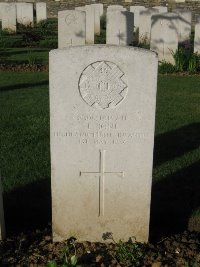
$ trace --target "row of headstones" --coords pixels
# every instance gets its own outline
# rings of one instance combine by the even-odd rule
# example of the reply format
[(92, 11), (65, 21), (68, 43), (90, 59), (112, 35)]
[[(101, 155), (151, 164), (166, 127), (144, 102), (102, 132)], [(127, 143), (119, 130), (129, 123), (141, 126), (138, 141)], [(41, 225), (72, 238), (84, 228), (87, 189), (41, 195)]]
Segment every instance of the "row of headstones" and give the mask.
[[(167, 7), (159, 6), (152, 8), (146, 8), (142, 6), (131, 6), (129, 11), (119, 5), (113, 5), (108, 7), (106, 20), (107, 24), (106, 39), (106, 44), (121, 45), (129, 45), (134, 42), (133, 29), (138, 32), (139, 42), (143, 42), (150, 43), (151, 50), (158, 52), (159, 59), (174, 63), (172, 52), (176, 51), (178, 47), (178, 43), (190, 40), (191, 30), (191, 12), (181, 9), (176, 9), (169, 13), (167, 11)], [(66, 10), (58, 12), (58, 45), (60, 49), (69, 45), (75, 45), (94, 44), (94, 34), (100, 34), (100, 18), (103, 13), (103, 4), (94, 4), (76, 8), (76, 10)], [(194, 52), (200, 52), (200, 18), (197, 14), (196, 19)]]
[[(32, 25), (33, 27), (34, 21), (34, 7), (32, 3), (9, 3), (1, 2), (0, 5), (0, 19), (2, 22), (2, 29), (7, 29), (12, 31), (16, 31), (17, 26), (17, 22), (18, 23), (25, 25)], [(38, 2), (35, 4), (36, 14), (36, 19), (37, 23), (43, 20), (47, 19), (46, 3), (42, 2)]]

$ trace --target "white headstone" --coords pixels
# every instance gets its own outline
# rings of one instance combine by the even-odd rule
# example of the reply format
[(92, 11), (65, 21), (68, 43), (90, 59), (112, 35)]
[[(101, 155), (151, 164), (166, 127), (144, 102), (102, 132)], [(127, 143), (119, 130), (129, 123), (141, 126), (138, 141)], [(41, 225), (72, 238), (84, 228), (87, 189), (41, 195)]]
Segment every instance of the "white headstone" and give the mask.
[(6, 236), (5, 227), (4, 212), (3, 199), (3, 195), (2, 195), (3, 193), (1, 179), (1, 175), (0, 177), (0, 240), (3, 240)]
[(3, 5), (1, 11), (2, 9), (2, 14), (1, 12), (2, 18), (2, 29), (7, 29), (11, 31), (16, 31), (16, 7), (14, 3), (8, 3), (10, 4)]
[(9, 3), (0, 2), (0, 20), (2, 20), (2, 16), (3, 6), (9, 5), (7, 4)]
[(103, 233), (112, 232), (116, 240), (121, 239), (125, 240), (134, 235), (138, 241), (147, 241), (149, 229), (150, 203), (151, 193), (155, 113), (157, 77), (157, 57), (155, 53), (137, 48), (121, 46), (105, 46), (98, 45), (92, 46), (69, 47), (61, 50), (50, 51), (50, 105), (51, 139), (52, 195), (53, 236), (54, 241), (64, 240), (74, 235), (78, 240), (101, 241)]
[(191, 11), (186, 10), (179, 8), (181, 9), (175, 9), (172, 11), (178, 14), (180, 18), (179, 25), (179, 42), (183, 42), (188, 41), (190, 40), (191, 32), (191, 25), (192, 15)]
[(155, 8), (159, 10), (159, 13), (164, 13), (168, 12), (168, 7), (166, 6), (156, 6), (152, 7)]
[(122, 7), (124, 6), (118, 5), (109, 5), (107, 9), (107, 11), (115, 11), (119, 10), (124, 11), (122, 10), (126, 11), (126, 8)]
[(95, 34), (100, 35), (100, 21), (102, 14), (103, 16), (102, 9), (103, 5), (101, 4), (93, 4), (91, 5), (94, 11), (94, 30)]
[(17, 13), (17, 22), (24, 25), (33, 25), (34, 21), (33, 20), (33, 4), (31, 3), (16, 3)]
[(133, 41), (134, 21), (134, 15), (132, 12), (124, 11), (108, 11), (107, 13), (107, 17), (106, 21), (107, 25), (106, 29), (106, 44), (125, 45), (130, 45)]
[(85, 5), (87, 6), (80, 7), (76, 7), (75, 10), (83, 11), (86, 12), (86, 43), (89, 44), (94, 44), (94, 10), (91, 5)]
[(46, 3), (44, 2), (37, 2), (36, 5), (36, 17), (37, 23), (43, 20), (46, 20), (47, 18), (47, 10)]
[(137, 31), (135, 30), (139, 29), (139, 23), (140, 15), (140, 11), (147, 9), (143, 6), (130, 6), (130, 12), (134, 13), (134, 30)]
[(151, 50), (157, 52), (158, 54), (158, 59), (161, 61), (165, 61), (174, 64), (174, 59), (171, 52), (175, 52), (178, 48), (178, 30), (179, 16), (175, 13), (162, 13), (164, 14), (160, 14), (152, 16), (151, 40), (150, 44)]
[(62, 11), (58, 11), (58, 47), (61, 48), (66, 47), (70, 45), (74, 46), (75, 45), (85, 45), (86, 39), (86, 13), (82, 11), (72, 10), (66, 10)]
[(152, 8), (146, 8), (145, 10), (141, 10), (139, 16), (140, 16), (139, 23), (139, 38), (140, 42), (142, 42), (149, 43), (150, 41), (151, 23), (151, 19), (152, 15), (158, 14), (159, 13), (158, 9)]
[(196, 15), (195, 18), (195, 31), (194, 46), (194, 53), (196, 53), (196, 52), (200, 54), (200, 15)]

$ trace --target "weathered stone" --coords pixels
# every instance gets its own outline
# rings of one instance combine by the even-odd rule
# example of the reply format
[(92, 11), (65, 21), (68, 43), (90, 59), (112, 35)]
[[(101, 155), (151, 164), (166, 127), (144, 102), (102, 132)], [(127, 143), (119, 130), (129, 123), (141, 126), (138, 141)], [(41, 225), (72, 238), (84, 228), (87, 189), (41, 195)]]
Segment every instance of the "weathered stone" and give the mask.
[(16, 3), (17, 15), (17, 22), (24, 25), (33, 25), (34, 21), (33, 20), (33, 4), (31, 3)]
[(51, 147), (53, 230), (54, 241), (63, 240), (73, 236), (80, 241), (103, 241), (101, 237), (112, 231), (115, 240), (121, 239), (125, 240), (134, 235), (138, 241), (147, 241), (148, 237), (153, 155), (154, 129), (156, 97), (157, 73), (157, 59), (156, 54), (147, 50), (132, 47), (96, 45), (90, 46), (69, 47), (65, 49), (50, 51), (50, 101)]
[(200, 54), (200, 15), (196, 15), (195, 22), (195, 31), (194, 46), (194, 51), (196, 54), (196, 52)]
[(185, 10), (180, 8), (178, 9), (174, 9), (173, 12), (178, 14), (179, 16), (179, 30), (178, 28), (179, 36), (179, 42), (183, 42), (187, 41), (188, 42), (190, 41), (191, 31), (191, 22), (192, 16), (191, 11)]
[(107, 11), (126, 11), (126, 8), (122, 7), (124, 6), (118, 5), (109, 5), (107, 9)]
[(151, 19), (152, 15), (155, 15), (159, 13), (159, 10), (154, 8), (146, 8), (145, 10), (141, 10), (139, 14), (140, 18), (139, 19), (139, 41), (143, 43), (149, 43), (150, 41), (151, 23)]
[(76, 7), (75, 10), (84, 11), (86, 12), (86, 43), (89, 44), (94, 44), (94, 10), (91, 5), (85, 5), (87, 6), (80, 7)]
[(46, 4), (45, 2), (37, 2), (36, 5), (36, 17), (37, 23), (43, 20), (46, 20), (47, 19), (47, 15)]
[(168, 12), (168, 10), (167, 6), (154, 6), (153, 8), (160, 10), (159, 11), (159, 13), (164, 13)]
[(134, 28), (135, 32), (138, 28), (139, 31), (139, 27), (140, 11), (147, 9), (143, 6), (130, 6), (130, 12), (134, 13)]
[(100, 35), (100, 21), (101, 17), (103, 14), (103, 5), (101, 4), (93, 4), (91, 5), (94, 11), (94, 30), (95, 34)]
[(1, 14), (2, 18), (2, 29), (7, 29), (11, 31), (16, 31), (16, 7), (14, 3), (11, 3), (1, 6), (1, 10), (2, 10)]
[(125, 45), (130, 45), (133, 41), (134, 21), (134, 15), (132, 12), (115, 10), (116, 11), (111, 10), (113, 11), (107, 11), (107, 23), (106, 40), (106, 44)]
[(66, 10), (58, 12), (58, 47), (61, 48), (66, 47), (70, 45), (74, 46), (77, 45), (84, 45), (86, 41), (86, 13), (82, 11), (72, 10)]
[(175, 52), (178, 48), (178, 34), (179, 20), (179, 16), (175, 13), (162, 13), (164, 14), (160, 14), (152, 16), (151, 38), (150, 46), (152, 51), (154, 51), (158, 53), (158, 58), (160, 61), (164, 61), (169, 62), (173, 64), (175, 63), (171, 52)]

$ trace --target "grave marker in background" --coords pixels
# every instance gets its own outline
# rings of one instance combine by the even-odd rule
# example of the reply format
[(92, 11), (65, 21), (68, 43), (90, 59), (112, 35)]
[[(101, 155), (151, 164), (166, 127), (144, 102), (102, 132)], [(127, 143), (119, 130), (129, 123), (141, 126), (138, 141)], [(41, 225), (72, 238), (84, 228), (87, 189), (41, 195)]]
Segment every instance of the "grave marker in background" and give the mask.
[(139, 16), (139, 38), (140, 42), (147, 43), (151, 42), (150, 41), (151, 23), (151, 19), (152, 15), (158, 14), (159, 12), (159, 10), (154, 8), (146, 8), (145, 10), (141, 10)]
[(159, 13), (164, 13), (168, 12), (168, 8), (165, 6), (154, 6), (153, 8), (160, 10), (159, 11)]
[(175, 63), (171, 52), (175, 52), (178, 48), (178, 36), (179, 20), (179, 16), (175, 13), (162, 13), (164, 14), (160, 14), (152, 16), (151, 38), (150, 46), (152, 51), (154, 51), (158, 53), (158, 59), (161, 61), (165, 61), (169, 62), (173, 64)]
[(125, 45), (130, 45), (133, 41), (134, 21), (134, 15), (132, 12), (115, 10), (116, 11), (111, 10), (113, 11), (107, 11), (107, 17), (106, 21), (107, 25), (106, 36), (106, 44)]
[(196, 15), (195, 18), (195, 31), (194, 46), (194, 53), (198, 52), (200, 55), (200, 15)]
[(174, 9), (173, 12), (177, 13), (179, 16), (180, 17), (179, 22), (179, 42), (183, 42), (188, 41), (190, 40), (191, 32), (191, 25), (192, 15), (191, 11), (186, 10), (179, 8), (181, 9)]
[(87, 6), (80, 7), (76, 7), (75, 10), (84, 11), (86, 12), (86, 43), (89, 44), (94, 44), (94, 10), (92, 6), (90, 5), (85, 5)]
[(95, 34), (100, 35), (100, 19), (103, 14), (103, 4), (93, 4), (91, 5), (94, 11), (94, 30)]
[(130, 6), (130, 12), (134, 13), (134, 30), (135, 32), (138, 28), (139, 31), (139, 27), (140, 11), (147, 9), (143, 6)]
[(10, 4), (3, 5), (2, 8), (2, 29), (7, 29), (11, 31), (16, 31), (16, 7), (14, 3), (8, 3)]
[(43, 20), (46, 20), (47, 18), (47, 14), (46, 3), (44, 2), (37, 2), (36, 5), (36, 17), (37, 23)]
[(66, 47), (70, 45), (72, 46), (77, 45), (85, 45), (86, 37), (86, 13), (82, 11), (74, 10), (66, 10), (62, 11), (58, 11), (58, 47), (61, 48)]
[(33, 25), (34, 21), (33, 20), (33, 4), (31, 3), (16, 3), (17, 15), (17, 22), (24, 25)]
[(136, 237), (137, 241), (148, 241), (150, 205), (152, 174), (155, 110), (156, 100), (157, 70), (157, 58), (155, 53), (137, 48), (121, 46), (105, 46), (97, 45), (93, 46), (70, 47), (60, 50), (54, 50), (50, 52), (50, 104), (51, 138), (52, 191), (53, 223), (53, 233), (54, 241), (64, 240), (74, 235), (79, 241), (87, 240), (92, 241), (102, 241), (102, 235), (111, 231), (116, 240), (122, 239), (126, 240), (132, 236)]

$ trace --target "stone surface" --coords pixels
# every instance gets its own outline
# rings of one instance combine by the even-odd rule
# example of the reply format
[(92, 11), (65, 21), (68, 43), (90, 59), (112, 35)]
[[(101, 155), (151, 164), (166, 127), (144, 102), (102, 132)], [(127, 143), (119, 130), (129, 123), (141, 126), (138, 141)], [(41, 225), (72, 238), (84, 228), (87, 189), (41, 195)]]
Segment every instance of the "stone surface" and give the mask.
[(62, 240), (74, 236), (80, 241), (102, 241), (102, 235), (111, 231), (116, 241), (120, 239), (126, 240), (134, 235), (138, 241), (147, 241), (148, 237), (149, 225), (153, 154), (154, 130), (157, 79), (157, 59), (156, 54), (147, 50), (132, 47), (97, 45), (93, 46), (82, 46), (50, 51), (50, 108), (52, 191), (53, 233), (54, 241)]
[(86, 13), (82, 11), (74, 10), (66, 10), (58, 12), (58, 47), (61, 48), (66, 47), (70, 45), (74, 46), (77, 45), (84, 45), (86, 41)]
[(134, 13), (134, 28), (135, 32), (138, 28), (139, 31), (139, 27), (140, 11), (147, 9), (143, 6), (130, 6), (130, 12)]
[(5, 239), (6, 235), (5, 228), (4, 211), (3, 200), (3, 195), (2, 190), (3, 192), (2, 188), (1, 177), (0, 178), (0, 240), (1, 240)]
[(46, 3), (44, 2), (37, 2), (36, 5), (36, 18), (37, 22), (39, 22), (43, 20), (46, 20), (47, 18), (47, 10)]
[(192, 15), (191, 11), (186, 10), (179, 8), (181, 9), (174, 9), (173, 12), (178, 14), (180, 18), (179, 21), (179, 42), (185, 42), (190, 41), (191, 31), (191, 25)]
[(106, 38), (106, 44), (124, 45), (128, 45), (132, 43), (133, 41), (134, 21), (134, 15), (132, 12), (115, 10), (116, 11), (110, 10), (112, 11), (107, 11), (107, 17), (106, 21), (107, 25)]
[(87, 6), (80, 7), (76, 7), (75, 10), (84, 11), (86, 12), (86, 43), (89, 44), (94, 44), (94, 10), (91, 5), (85, 5)]
[(33, 20), (33, 4), (31, 3), (16, 3), (17, 15), (17, 22), (24, 25), (33, 25), (34, 21)]
[(172, 51), (175, 52), (178, 48), (178, 36), (179, 20), (179, 16), (175, 13), (162, 13), (164, 14), (160, 14), (152, 16), (151, 40), (150, 44), (151, 50), (157, 52), (158, 54), (158, 59), (161, 61), (166, 61), (171, 63), (174, 64), (174, 59), (172, 55)]
[(200, 55), (200, 15), (196, 15), (195, 20), (195, 30), (194, 45), (194, 52), (198, 52)]
[(122, 5), (109, 5), (107, 9), (107, 11), (117, 11), (118, 10), (122, 11), (126, 11), (126, 7), (125, 9)]
[(2, 13), (1, 12), (2, 18), (2, 29), (7, 29), (11, 31), (16, 31), (16, 8), (15, 4), (11, 3), (4, 5), (1, 7)]
[(7, 5), (7, 3), (0, 2), (0, 20), (2, 20), (2, 16), (3, 6)]
[(168, 12), (168, 7), (166, 6), (156, 6), (152, 7), (155, 8), (159, 10), (159, 13), (164, 13)]
[(152, 15), (155, 15), (159, 13), (159, 10), (154, 8), (146, 8), (145, 10), (141, 10), (139, 14), (140, 18), (139, 19), (139, 41), (143, 43), (149, 43), (150, 41), (151, 23), (151, 19)]
[(101, 17), (103, 14), (103, 5), (101, 4), (93, 4), (91, 5), (94, 11), (94, 30), (95, 34), (100, 35), (100, 21)]

